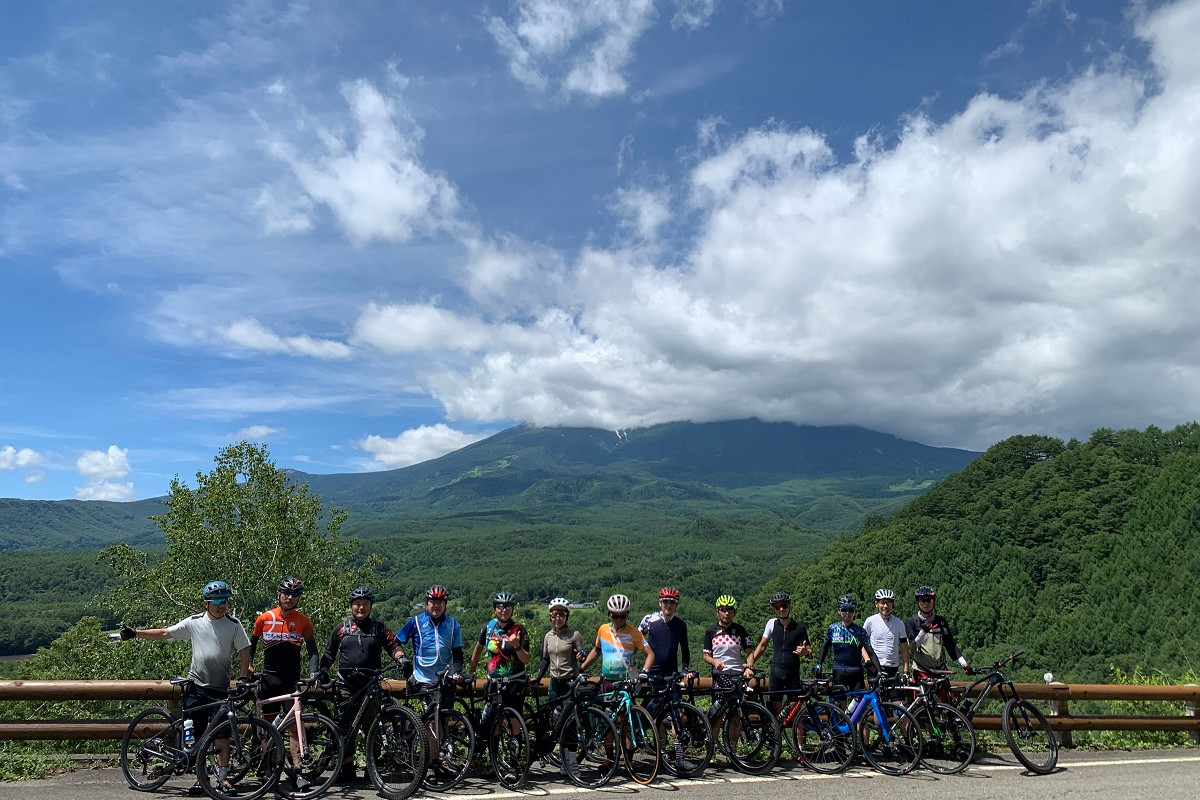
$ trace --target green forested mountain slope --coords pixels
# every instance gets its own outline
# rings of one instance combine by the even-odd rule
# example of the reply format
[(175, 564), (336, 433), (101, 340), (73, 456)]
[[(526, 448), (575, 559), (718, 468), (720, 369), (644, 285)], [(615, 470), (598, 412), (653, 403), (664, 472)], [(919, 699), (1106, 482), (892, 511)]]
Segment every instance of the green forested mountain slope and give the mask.
[(1200, 426), (1191, 423), (1169, 431), (1097, 430), (1087, 442), (1021, 435), (996, 444), (974, 462), (895, 513), (890, 519), (872, 518), (858, 534), (837, 540), (817, 562), (786, 570), (767, 583), (765, 593), (782, 587), (796, 595), (799, 609), (816, 625), (831, 621), (834, 598), (844, 591), (869, 599), (876, 587), (891, 586), (899, 594), (898, 613), (913, 614), (912, 589), (927, 582), (939, 590), (939, 608), (951, 621), (971, 659), (978, 663), (1022, 647), (1030, 652), (1033, 668), (1076, 680), (1104, 678), (1112, 666), (1166, 669), (1176, 674), (1200, 664), (1200, 629), (1194, 623), (1200, 600)]

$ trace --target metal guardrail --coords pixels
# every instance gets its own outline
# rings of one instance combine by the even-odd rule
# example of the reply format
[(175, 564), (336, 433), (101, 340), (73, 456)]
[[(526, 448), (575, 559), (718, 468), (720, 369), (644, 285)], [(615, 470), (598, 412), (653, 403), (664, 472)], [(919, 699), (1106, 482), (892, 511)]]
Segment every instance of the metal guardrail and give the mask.
[[(1114, 730), (1189, 732), (1193, 742), (1200, 744), (1200, 686), (1150, 686), (1057, 683), (1053, 684), (1016, 684), (1022, 698), (1050, 701), (1050, 724), (1066, 746), (1070, 746), (1070, 734), (1074, 731)], [(20, 701), (109, 700), (178, 703), (181, 690), (167, 681), (110, 680), (106, 681), (0, 681), (0, 701)], [(0, 720), (0, 739), (44, 740), (121, 739), (130, 720), (72, 719), (42, 720)], [(1073, 701), (1115, 701), (1139, 702), (1156, 701), (1183, 702), (1185, 706), (1184, 716), (1071, 715), (1068, 704)], [(973, 722), (978, 729), (992, 730), (1000, 729), (999, 716), (977, 715)], [(385, 690), (400, 695), (406, 690), (404, 681), (385, 681)], [(694, 684), (701, 692), (711, 687), (711, 679), (703, 677)], [(482, 690), (483, 681), (477, 681), (466, 690), (473, 693)], [(535, 685), (535, 691), (544, 691), (547, 682)], [(956, 684), (957, 688), (964, 689), (968, 684)]]

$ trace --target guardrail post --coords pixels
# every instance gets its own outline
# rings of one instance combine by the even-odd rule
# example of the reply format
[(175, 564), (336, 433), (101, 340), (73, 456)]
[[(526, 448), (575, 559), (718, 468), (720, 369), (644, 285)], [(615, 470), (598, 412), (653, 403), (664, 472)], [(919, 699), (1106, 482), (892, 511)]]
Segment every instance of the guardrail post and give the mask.
[[(1069, 716), (1070, 712), (1067, 699), (1051, 699), (1050, 704), (1050, 717)], [(1073, 748), (1073, 733), (1069, 730), (1051, 730), (1060, 747)], [(1065, 693), (1067, 689), (1065, 684), (1054, 680), (1052, 673), (1046, 673), (1044, 678), (1049, 686), (1056, 687), (1062, 687)], [(1053, 721), (1051, 724), (1053, 729)]]
[[(1198, 704), (1196, 700), (1189, 700), (1185, 702), (1185, 716), (1192, 717), (1197, 717), (1197, 712)], [(1194, 729), (1189, 732), (1190, 741), (1194, 745), (1200, 745), (1200, 732)], [(1196, 686), (1196, 684), (1186, 684), (1186, 686)]]

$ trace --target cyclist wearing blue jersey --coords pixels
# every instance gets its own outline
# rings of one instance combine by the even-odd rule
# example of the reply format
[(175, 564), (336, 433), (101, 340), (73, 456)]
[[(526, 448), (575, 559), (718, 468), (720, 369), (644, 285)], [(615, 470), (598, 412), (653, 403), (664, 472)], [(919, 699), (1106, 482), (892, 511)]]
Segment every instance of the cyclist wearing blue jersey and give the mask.
[(683, 664), (682, 671), (690, 673), (690, 652), (686, 622), (675, 615), (681, 593), (676, 587), (666, 586), (659, 590), (659, 611), (644, 616), (638, 627), (654, 654), (654, 665), (651, 671), (665, 676), (669, 676), (680, 671), (678, 657), (681, 653)]
[(858, 604), (852, 595), (841, 595), (837, 602), (840, 619), (828, 627), (813, 672), (819, 675), (823, 661), (832, 649), (834, 682), (851, 690), (865, 688), (864, 653), (875, 673), (880, 675), (880, 664), (871, 644), (869, 634), (854, 621)]
[[(439, 685), (439, 674), (447, 671), (454, 676), (461, 676), (463, 663), (463, 645), (460, 623), (446, 614), (448, 597), (448, 592), (444, 586), (434, 585), (427, 590), (425, 601), (425, 611), (409, 619), (395, 636), (402, 645), (412, 642), (413, 656), (413, 673), (411, 679), (417, 690), (423, 690)], [(444, 708), (452, 707), (454, 700), (454, 686), (445, 686), (441, 691), (441, 700)]]

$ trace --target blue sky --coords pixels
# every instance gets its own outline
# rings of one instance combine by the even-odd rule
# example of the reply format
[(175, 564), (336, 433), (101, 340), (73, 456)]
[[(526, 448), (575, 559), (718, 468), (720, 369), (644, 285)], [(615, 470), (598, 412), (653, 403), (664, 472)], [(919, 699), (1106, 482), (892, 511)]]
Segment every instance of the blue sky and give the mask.
[(190, 480), (230, 440), (266, 441), (279, 465), (319, 473), (395, 468), (437, 456), (520, 421), (615, 428), (756, 416), (807, 424), (857, 424), (928, 443), (981, 449), (1015, 432), (1085, 437), (1096, 427), (1170, 426), (1195, 419), (1200, 386), (1200, 140), (1200, 1), (820, 2), (793, 0), (513, 0), (482, 3), (415, 2), (29, 3), (9, 7), (0, 34), (0, 315), (0, 497), (128, 500), (164, 494), (174, 474)]

